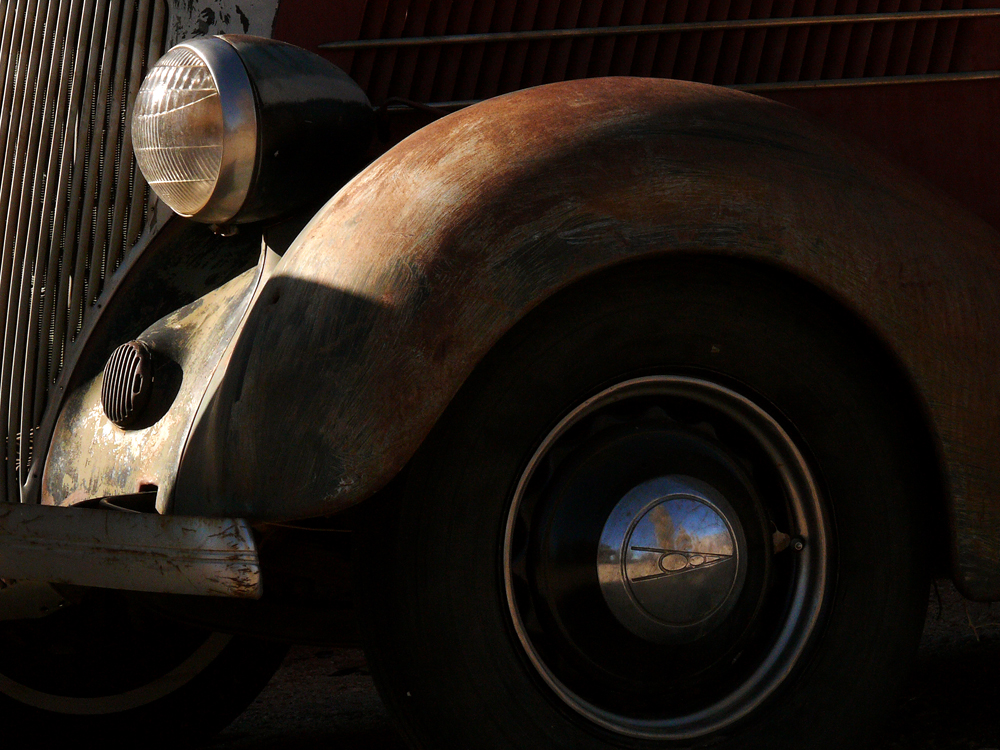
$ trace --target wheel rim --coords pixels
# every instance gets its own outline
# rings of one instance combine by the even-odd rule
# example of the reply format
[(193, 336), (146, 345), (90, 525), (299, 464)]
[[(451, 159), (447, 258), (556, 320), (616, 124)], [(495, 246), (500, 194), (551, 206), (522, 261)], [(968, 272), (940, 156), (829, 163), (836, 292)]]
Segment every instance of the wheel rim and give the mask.
[(619, 382), (579, 404), (554, 427), (535, 452), (517, 484), (505, 526), (503, 561), (506, 601), (516, 637), (535, 672), (564, 705), (607, 730), (630, 736), (653, 739), (691, 739), (716, 732), (750, 715), (776, 692), (803, 661), (823, 613), (828, 590), (832, 537), (816, 479), (797, 443), (761, 399), (752, 399), (712, 379), (685, 375), (657, 375)]
[(175, 692), (203, 673), (233, 640), (233, 636), (180, 625), (151, 610), (131, 603), (121, 592), (93, 589), (85, 591), (81, 600), (41, 619), (11, 620), (0, 623), (5, 648), (0, 651), (0, 695), (32, 707), (59, 714), (76, 715), (99, 715), (120, 713), (148, 705)]

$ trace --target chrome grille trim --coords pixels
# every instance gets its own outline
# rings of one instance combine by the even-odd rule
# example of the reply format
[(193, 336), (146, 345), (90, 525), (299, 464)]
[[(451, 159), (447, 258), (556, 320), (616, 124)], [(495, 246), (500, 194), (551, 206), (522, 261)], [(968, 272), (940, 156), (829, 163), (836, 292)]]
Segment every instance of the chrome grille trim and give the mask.
[(126, 118), (146, 67), (162, 53), (166, 26), (166, 0), (8, 0), (4, 7), (0, 52), (0, 73), (4, 74), (0, 116), (0, 142), (5, 157), (0, 188), (0, 220), (3, 224), (0, 270), (0, 312), (3, 316), (3, 353), (0, 365), (0, 428), (5, 478), (0, 484), (0, 501), (19, 502), (38, 458), (33, 440), (50, 404), (49, 393), (62, 370), (67, 348), (72, 345), (95, 310), (107, 278), (117, 269), (141, 234), (149, 208), (149, 192), (134, 164)]

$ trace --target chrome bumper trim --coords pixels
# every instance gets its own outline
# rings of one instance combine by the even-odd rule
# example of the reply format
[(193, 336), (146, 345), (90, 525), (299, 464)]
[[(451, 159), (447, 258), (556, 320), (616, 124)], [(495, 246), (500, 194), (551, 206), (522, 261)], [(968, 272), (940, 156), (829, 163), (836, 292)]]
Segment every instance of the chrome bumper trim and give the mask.
[(242, 519), (171, 516), (97, 509), (14, 504), (0, 504), (0, 577), (11, 579), (24, 579), (128, 590), (257, 599), (262, 593), (258, 550), (247, 522)]

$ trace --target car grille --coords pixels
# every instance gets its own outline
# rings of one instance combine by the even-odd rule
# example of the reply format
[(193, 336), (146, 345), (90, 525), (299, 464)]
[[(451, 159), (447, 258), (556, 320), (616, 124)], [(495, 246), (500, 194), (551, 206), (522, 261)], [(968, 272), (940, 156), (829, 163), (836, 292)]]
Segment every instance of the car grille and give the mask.
[(19, 502), (34, 467), (34, 441), (68, 350), (93, 314), (107, 278), (117, 269), (142, 232), (149, 207), (149, 192), (134, 162), (126, 119), (149, 60), (155, 61), (163, 50), (167, 5), (161, 0), (9, 0), (1, 5), (0, 70), (3, 76), (0, 135), (4, 156), (0, 197), (0, 228), (3, 244), (0, 271), (0, 310), (3, 316), (3, 359), (0, 374), (0, 429), (4, 451), (5, 480), (0, 483), (0, 501)]

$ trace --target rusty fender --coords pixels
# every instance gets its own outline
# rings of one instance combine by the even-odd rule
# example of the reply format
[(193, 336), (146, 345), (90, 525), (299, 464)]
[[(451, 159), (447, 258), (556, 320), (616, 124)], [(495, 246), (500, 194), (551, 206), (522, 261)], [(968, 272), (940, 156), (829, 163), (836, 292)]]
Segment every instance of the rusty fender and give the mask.
[(796, 110), (753, 96), (697, 84), (643, 79), (597, 79), (544, 86), (491, 100), (435, 122), (384, 155), (339, 192), (302, 231), (269, 278), (237, 341), (229, 370), (194, 433), (178, 481), (175, 512), (281, 519), (330, 513), (361, 501), (382, 486), (406, 463), (476, 364), (497, 340), (531, 309), (558, 290), (599, 270), (632, 258), (695, 252), (757, 260), (786, 270), (822, 290), (867, 323), (903, 367), (926, 408), (950, 502), (956, 578), (967, 596), (1000, 598), (1000, 456), (998, 446), (1000, 335), (1000, 235), (863, 148), (829, 133)]

